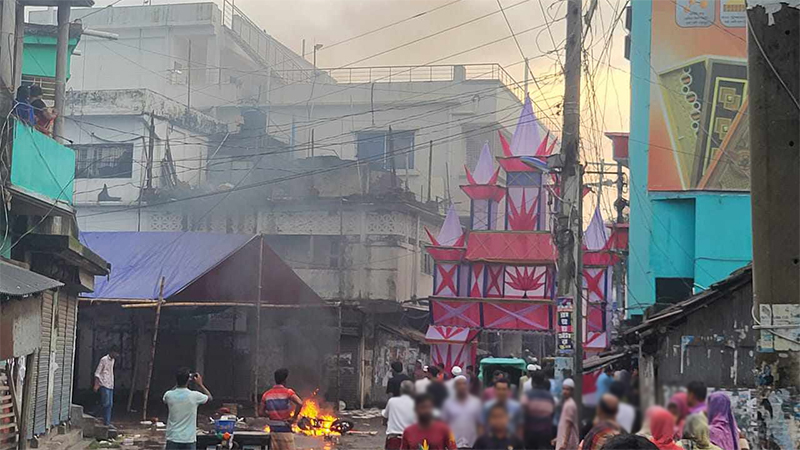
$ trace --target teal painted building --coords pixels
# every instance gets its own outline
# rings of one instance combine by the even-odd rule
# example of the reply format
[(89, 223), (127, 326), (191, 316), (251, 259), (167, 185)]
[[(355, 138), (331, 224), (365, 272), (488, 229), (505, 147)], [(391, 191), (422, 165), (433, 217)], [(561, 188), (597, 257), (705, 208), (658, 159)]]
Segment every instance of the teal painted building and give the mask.
[(752, 242), (750, 196), (747, 192), (701, 190), (657, 191), (648, 189), (648, 172), (661, 169), (649, 167), (649, 152), (660, 150), (650, 147), (650, 125), (651, 89), (659, 88), (659, 78), (654, 74), (651, 46), (662, 44), (652, 42), (653, 0), (633, 0), (630, 25), (631, 99), (629, 154), (630, 182), (630, 224), (627, 292), (629, 315), (638, 315), (655, 303), (672, 303), (693, 292), (707, 288), (752, 260)]

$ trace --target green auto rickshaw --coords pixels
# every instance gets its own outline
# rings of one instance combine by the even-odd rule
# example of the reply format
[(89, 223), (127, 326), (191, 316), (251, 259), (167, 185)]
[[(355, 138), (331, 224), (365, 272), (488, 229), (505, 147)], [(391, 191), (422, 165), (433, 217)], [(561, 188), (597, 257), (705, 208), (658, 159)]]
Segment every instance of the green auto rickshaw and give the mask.
[(506, 373), (511, 384), (515, 386), (519, 386), (519, 381), (522, 376), (525, 375), (528, 363), (524, 359), (516, 358), (499, 358), (489, 357), (481, 360), (479, 364), (479, 378), (484, 386), (490, 386), (492, 381), (492, 377), (495, 371), (499, 370)]

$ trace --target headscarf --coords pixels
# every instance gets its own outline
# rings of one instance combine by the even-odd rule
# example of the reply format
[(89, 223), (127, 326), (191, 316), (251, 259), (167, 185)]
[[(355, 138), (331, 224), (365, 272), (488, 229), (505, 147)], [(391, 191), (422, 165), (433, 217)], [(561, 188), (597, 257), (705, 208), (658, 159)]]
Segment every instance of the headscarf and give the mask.
[(694, 450), (721, 450), (719, 447), (711, 443), (709, 435), (710, 434), (708, 422), (704, 414), (700, 413), (698, 414), (692, 414), (687, 417), (684, 428), (683, 435), (684, 440), (692, 441)]
[(732, 412), (730, 399), (723, 392), (715, 392), (709, 396), (707, 401), (708, 405), (707, 410), (711, 442), (715, 444), (724, 450), (739, 450), (738, 440), (739, 440), (738, 430), (735, 419)]
[(650, 430), (652, 435), (650, 439), (660, 450), (678, 450), (682, 448), (677, 444), (674, 439), (675, 427), (675, 417), (669, 411), (662, 407), (658, 406), (652, 406), (647, 411), (647, 417), (649, 420)]
[(688, 397), (686, 392), (679, 392), (670, 397), (669, 405), (674, 405), (678, 411), (678, 415), (676, 419), (675, 435), (674, 437), (677, 441), (681, 438), (686, 418), (689, 414)]

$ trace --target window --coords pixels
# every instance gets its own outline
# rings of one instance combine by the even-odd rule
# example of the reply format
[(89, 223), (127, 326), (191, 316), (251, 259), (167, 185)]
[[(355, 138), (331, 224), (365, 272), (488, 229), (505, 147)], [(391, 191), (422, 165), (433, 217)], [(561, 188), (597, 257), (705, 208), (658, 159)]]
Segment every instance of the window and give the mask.
[(133, 143), (110, 143), (104, 144), (72, 145), (72, 147), (76, 154), (76, 179), (103, 178), (132, 178), (133, 154)]
[(693, 294), (694, 279), (690, 278), (662, 278), (660, 277), (655, 279), (656, 299), (657, 303), (673, 304), (686, 299)]
[[(368, 160), (370, 164), (383, 169), (392, 170), (392, 161), (389, 157), (394, 156), (394, 169), (414, 169), (414, 131), (393, 131), (391, 137), (391, 146), (388, 141), (389, 135), (388, 131), (366, 131), (357, 133), (357, 157), (361, 160)], [(392, 155), (387, 154), (391, 151)]]
[(434, 267), (434, 261), (432, 256), (428, 252), (423, 249), (422, 256), (422, 273), (430, 275), (433, 275)]

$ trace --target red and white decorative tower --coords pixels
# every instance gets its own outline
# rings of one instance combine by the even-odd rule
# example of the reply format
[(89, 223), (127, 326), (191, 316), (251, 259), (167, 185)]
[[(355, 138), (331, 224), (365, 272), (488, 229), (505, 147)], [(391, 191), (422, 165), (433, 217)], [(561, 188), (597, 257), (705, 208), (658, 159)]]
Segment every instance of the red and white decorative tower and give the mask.
[[(500, 167), (496, 168), (487, 143), (473, 171), (466, 168), (468, 184), (461, 187), (471, 200), (470, 229), (464, 240), (451, 247), (442, 247), (442, 237), (437, 236), (428, 250), (436, 262), (434, 291), (429, 300), (432, 320), (431, 335), (442, 336), (441, 327), (448, 327), (452, 335), (455, 327), (479, 331), (483, 330), (510, 331), (553, 334), (554, 330), (554, 310), (556, 250), (550, 233), (552, 180), (543, 159), (554, 146), (547, 136), (540, 138), (540, 127), (533, 113), (531, 103), (526, 100), (510, 146), (502, 139), (504, 156), (497, 158)], [(455, 210), (451, 208), (440, 235), (463, 236), (459, 224), (458, 233), (449, 230)], [(506, 186), (498, 185), (500, 169), (505, 170)], [(434, 362), (448, 365), (434, 354)], [(454, 278), (455, 274), (458, 281), (444, 282)], [(436, 345), (445, 345), (439, 338)]]

